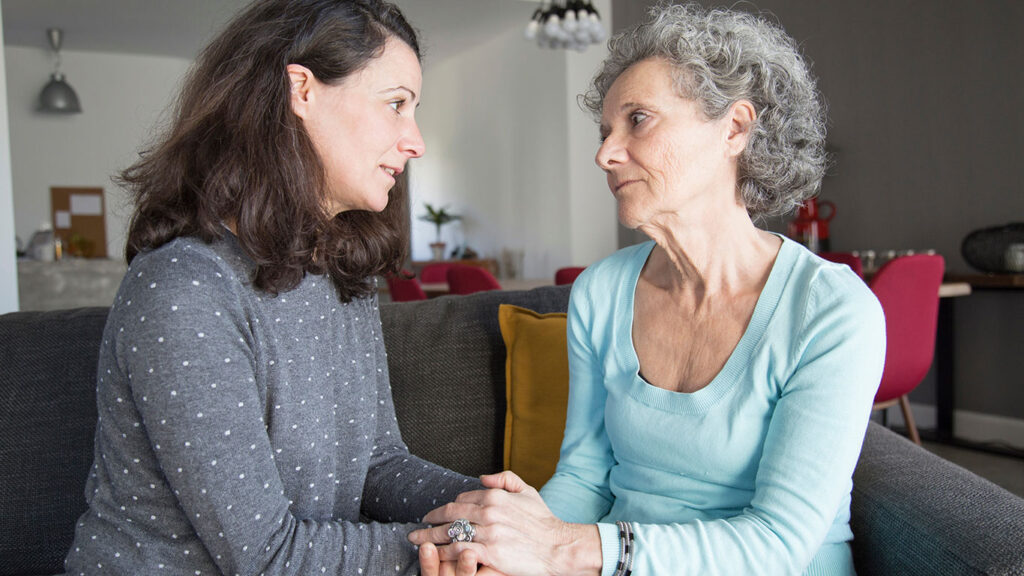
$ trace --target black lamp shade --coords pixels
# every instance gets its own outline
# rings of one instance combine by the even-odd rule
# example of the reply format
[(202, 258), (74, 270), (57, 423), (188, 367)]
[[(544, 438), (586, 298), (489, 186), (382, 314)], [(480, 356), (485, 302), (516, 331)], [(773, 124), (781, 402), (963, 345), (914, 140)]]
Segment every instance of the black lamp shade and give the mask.
[(43, 112), (54, 113), (81, 113), (81, 108), (80, 103), (77, 95), (72, 87), (64, 81), (63, 75), (59, 73), (53, 73), (50, 80), (44, 87), (39, 98), (39, 110)]

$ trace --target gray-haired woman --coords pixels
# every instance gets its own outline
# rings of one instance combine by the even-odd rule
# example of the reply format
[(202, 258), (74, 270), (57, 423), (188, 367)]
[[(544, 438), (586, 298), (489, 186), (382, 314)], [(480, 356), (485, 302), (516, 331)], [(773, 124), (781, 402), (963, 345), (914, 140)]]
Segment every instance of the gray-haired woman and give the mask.
[(791, 37), (762, 18), (734, 11), (663, 5), (651, 10), (651, 20), (611, 40), (611, 53), (583, 102), (600, 117), (602, 143), (596, 158), (617, 201), (620, 222), (644, 232), (654, 241), (629, 247), (592, 266), (574, 284), (569, 310), (570, 397), (558, 471), (538, 494), (509, 472), (483, 479), (491, 490), (467, 493), (424, 518), (440, 526), (412, 533), (413, 543), (446, 543), (447, 523), (463, 518), (473, 525), (473, 540), (439, 547), (441, 561), (472, 549), (484, 565), (512, 574), (853, 574), (849, 521), (851, 479), (884, 363), (884, 320), (877, 299), (848, 268), (826, 262), (794, 242), (754, 226), (760, 216), (783, 213), (817, 192), (824, 168), (824, 115), (815, 84)]

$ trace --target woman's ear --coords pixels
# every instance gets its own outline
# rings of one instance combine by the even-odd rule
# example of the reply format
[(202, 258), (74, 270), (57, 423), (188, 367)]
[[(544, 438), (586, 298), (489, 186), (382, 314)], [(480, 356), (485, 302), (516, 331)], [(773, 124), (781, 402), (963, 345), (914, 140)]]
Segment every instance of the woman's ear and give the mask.
[(740, 100), (732, 104), (727, 114), (728, 122), (728, 131), (726, 139), (729, 154), (733, 156), (739, 156), (746, 147), (757, 118), (757, 113), (752, 103), (747, 100)]
[(290, 101), (293, 112), (301, 119), (306, 119), (313, 99), (313, 87), (316, 79), (312, 72), (307, 68), (298, 64), (288, 64), (286, 69), (290, 86)]

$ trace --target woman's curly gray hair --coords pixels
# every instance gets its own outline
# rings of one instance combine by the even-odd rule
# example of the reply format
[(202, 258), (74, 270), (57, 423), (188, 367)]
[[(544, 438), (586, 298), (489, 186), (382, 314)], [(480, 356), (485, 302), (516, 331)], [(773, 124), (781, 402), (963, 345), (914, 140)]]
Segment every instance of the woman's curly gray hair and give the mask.
[(632, 65), (647, 58), (658, 57), (668, 60), (675, 70), (674, 81), (679, 95), (697, 101), (708, 119), (720, 119), (738, 100), (749, 100), (758, 113), (747, 146), (739, 160), (739, 195), (753, 218), (785, 214), (818, 192), (826, 165), (824, 107), (812, 76), (794, 41), (780, 28), (755, 15), (723, 9), (707, 10), (695, 4), (669, 5), (662, 3), (651, 8), (648, 21), (615, 36), (609, 42), (610, 52), (581, 102), (594, 116), (600, 116), (605, 96), (616, 78)]

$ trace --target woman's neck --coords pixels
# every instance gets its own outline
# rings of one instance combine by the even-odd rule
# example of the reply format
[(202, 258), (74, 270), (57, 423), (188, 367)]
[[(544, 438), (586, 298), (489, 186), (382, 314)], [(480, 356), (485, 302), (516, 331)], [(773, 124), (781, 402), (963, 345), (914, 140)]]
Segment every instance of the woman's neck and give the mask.
[(760, 291), (781, 245), (779, 238), (754, 226), (744, 207), (737, 206), (721, 210), (703, 213), (704, 217), (688, 217), (678, 214), (665, 215), (639, 228), (658, 244), (644, 269), (642, 277), (655, 287), (670, 291), (696, 291), (702, 294), (739, 294), (754, 290)]

